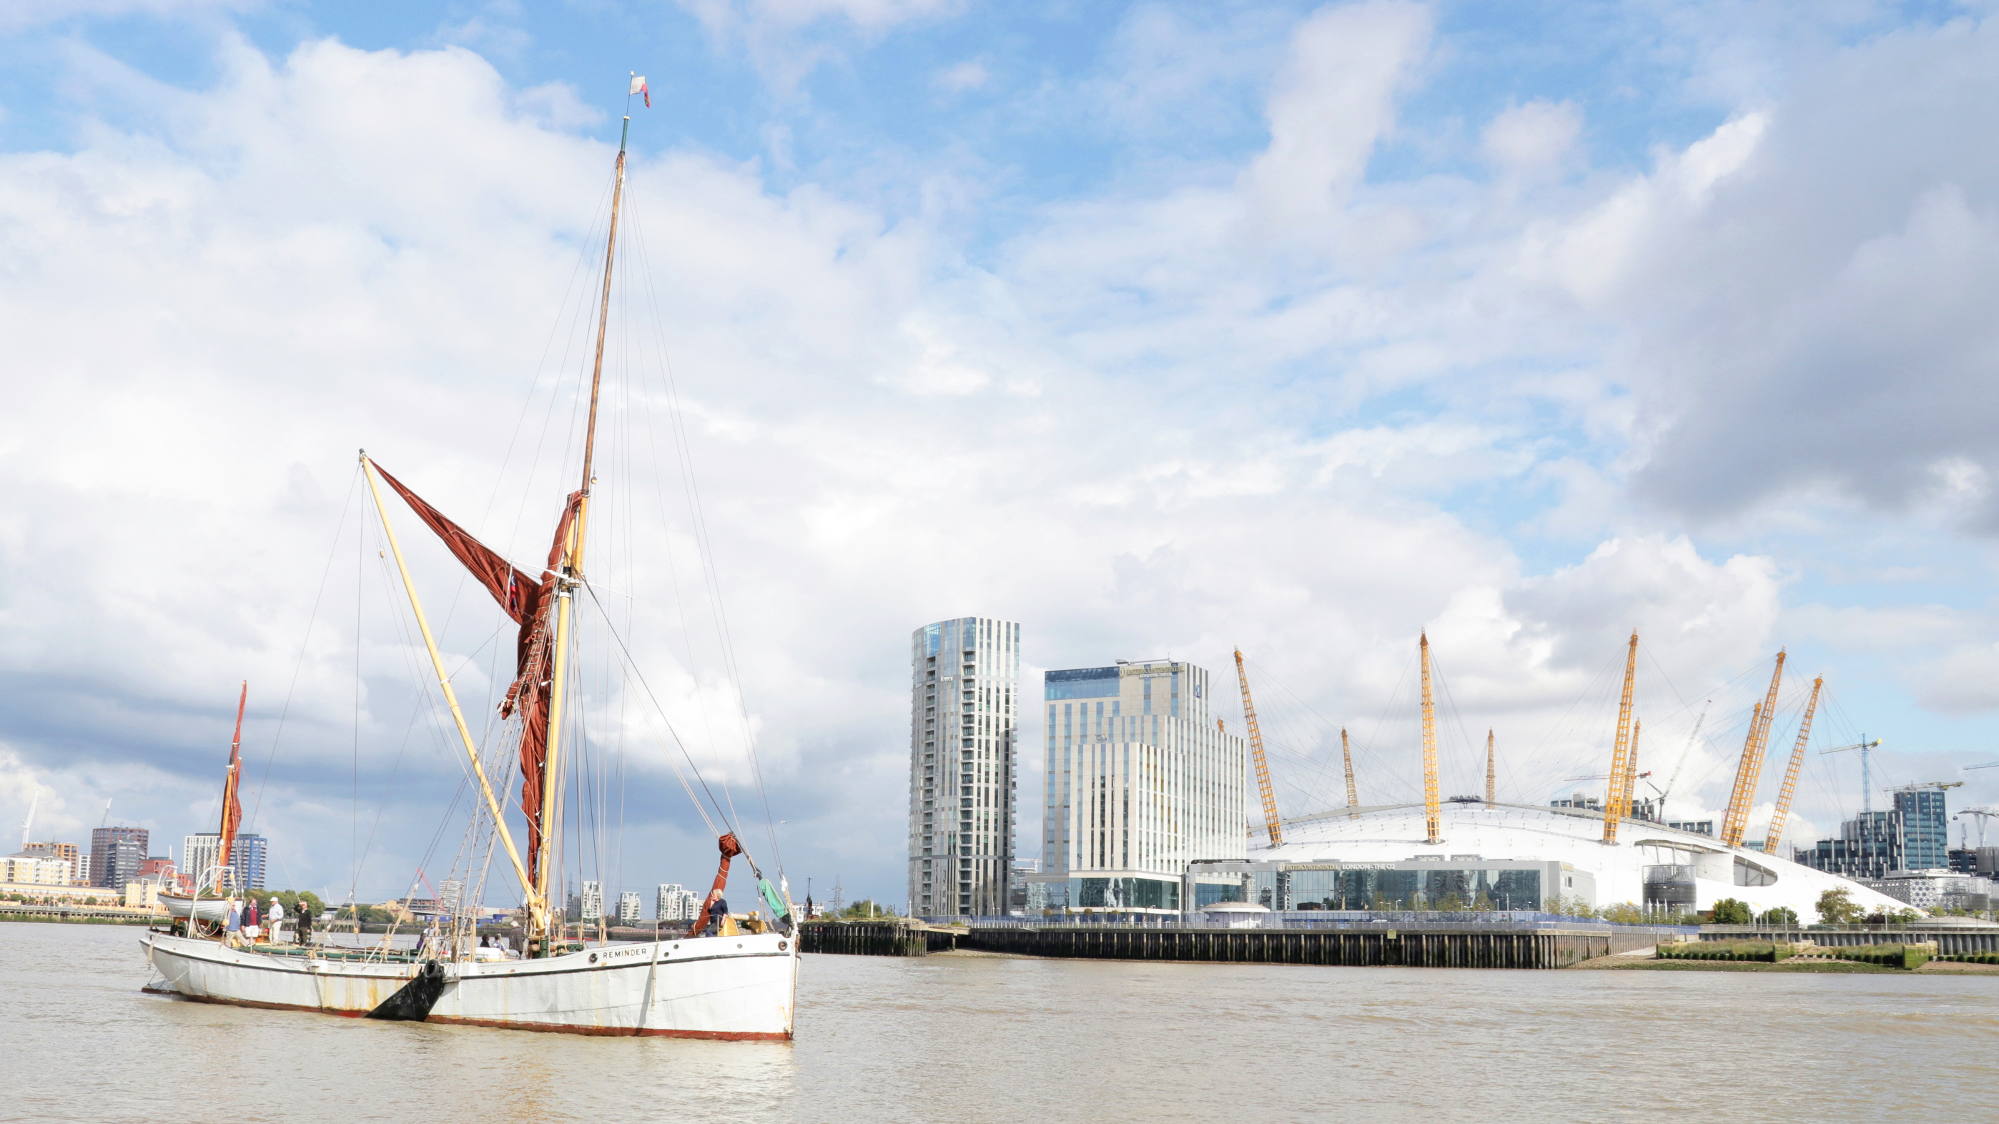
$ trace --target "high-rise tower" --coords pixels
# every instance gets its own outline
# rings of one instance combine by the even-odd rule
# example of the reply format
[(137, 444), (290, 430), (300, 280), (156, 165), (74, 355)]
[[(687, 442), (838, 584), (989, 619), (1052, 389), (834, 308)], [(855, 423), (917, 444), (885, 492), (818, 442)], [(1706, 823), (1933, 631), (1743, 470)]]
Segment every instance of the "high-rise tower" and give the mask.
[(1016, 720), (1020, 625), (990, 618), (968, 617), (937, 622), (915, 630), (912, 637), (912, 675), (908, 893), (911, 910), (920, 917), (995, 916), (1005, 913), (1013, 854)]

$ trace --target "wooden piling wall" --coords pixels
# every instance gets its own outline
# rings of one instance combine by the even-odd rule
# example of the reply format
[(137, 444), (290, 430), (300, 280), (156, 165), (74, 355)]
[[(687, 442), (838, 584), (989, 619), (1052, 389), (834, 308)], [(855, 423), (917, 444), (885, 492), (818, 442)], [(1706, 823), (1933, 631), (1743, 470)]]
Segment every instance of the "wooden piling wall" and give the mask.
[(1477, 931), (1166, 928), (1088, 926), (1027, 928), (974, 926), (959, 947), (1014, 954), (1059, 957), (1244, 963), (1485, 968), (1561, 968), (1589, 958), (1646, 947), (1656, 940), (1654, 935), (1526, 930)]

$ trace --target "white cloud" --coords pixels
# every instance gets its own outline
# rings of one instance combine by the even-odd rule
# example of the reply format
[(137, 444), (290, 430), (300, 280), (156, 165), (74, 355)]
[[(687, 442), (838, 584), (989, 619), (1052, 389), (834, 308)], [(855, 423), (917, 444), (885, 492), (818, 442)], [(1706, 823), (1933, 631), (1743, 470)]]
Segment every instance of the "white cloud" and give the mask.
[(939, 89), (951, 93), (960, 93), (983, 88), (989, 83), (991, 76), (985, 64), (975, 59), (965, 60), (939, 71), (932, 80)]
[(13, 0), (0, 8), (0, 33), (65, 22), (133, 16), (172, 18), (248, 11), (265, 6), (267, 0)]
[(1536, 100), (1510, 107), (1490, 121), (1481, 135), (1480, 146), (1485, 158), (1507, 173), (1517, 175), (1539, 175), (1557, 167), (1571, 156), (1581, 132), (1582, 116), (1580, 108), (1571, 101), (1554, 102)]

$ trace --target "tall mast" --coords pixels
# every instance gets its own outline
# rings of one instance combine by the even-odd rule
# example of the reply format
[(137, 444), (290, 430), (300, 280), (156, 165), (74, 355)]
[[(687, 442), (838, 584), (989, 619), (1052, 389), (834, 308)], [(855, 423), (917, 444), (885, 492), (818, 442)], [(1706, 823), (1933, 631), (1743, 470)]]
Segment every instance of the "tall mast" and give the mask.
[(1340, 732), (1344, 767), (1344, 777), (1346, 785), (1347, 806), (1350, 810), (1358, 805), (1357, 791), (1347, 728), (1342, 727)]
[(540, 928), (543, 934), (549, 933), (552, 909), (549, 896), (550, 874), (556, 864), (560, 814), (560, 754), (565, 703), (569, 630), (575, 590), (581, 581), (590, 501), (594, 476), (594, 448), (615, 253), (625, 171), (630, 114), (623, 117), (608, 232), (577, 513), (569, 535), (557, 584), (557, 604), (546, 750), (543, 777), (544, 790), (537, 828), (541, 846), (536, 889), (542, 912)]
[(1488, 733), (1486, 760), (1485, 801), (1488, 805), (1496, 803), (1496, 764), (1494, 731), (1489, 728)]

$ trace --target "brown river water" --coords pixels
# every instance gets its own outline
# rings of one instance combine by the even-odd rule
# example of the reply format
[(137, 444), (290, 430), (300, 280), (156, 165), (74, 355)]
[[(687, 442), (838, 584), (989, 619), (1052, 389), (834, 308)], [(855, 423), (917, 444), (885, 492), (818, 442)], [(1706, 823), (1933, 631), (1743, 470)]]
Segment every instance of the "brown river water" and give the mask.
[(1999, 976), (1730, 974), (1693, 972), (1511, 971), (1087, 962), (948, 956), (903, 960), (810, 954), (803, 961), (796, 1042), (784, 1045), (609, 1039), (370, 1021), (189, 1003), (140, 993), (149, 976), (131, 927), (0, 923), (0, 1120), (344, 1121), (369, 1120), (774, 1120), (983, 1121), (1592, 1120), (1678, 1117), (1743, 1120), (1999, 1120)]

